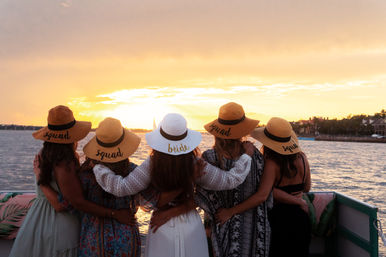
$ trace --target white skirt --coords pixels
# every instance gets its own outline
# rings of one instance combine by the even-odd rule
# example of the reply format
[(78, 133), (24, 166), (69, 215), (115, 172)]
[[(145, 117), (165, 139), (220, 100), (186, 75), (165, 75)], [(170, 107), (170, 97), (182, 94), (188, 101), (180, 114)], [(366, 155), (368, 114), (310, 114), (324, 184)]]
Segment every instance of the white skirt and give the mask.
[(208, 246), (205, 231), (200, 217), (196, 210), (193, 210), (188, 213), (173, 218), (163, 225), (154, 233), (152, 231), (149, 226), (149, 231), (146, 240), (145, 253), (145, 257), (208, 257)]

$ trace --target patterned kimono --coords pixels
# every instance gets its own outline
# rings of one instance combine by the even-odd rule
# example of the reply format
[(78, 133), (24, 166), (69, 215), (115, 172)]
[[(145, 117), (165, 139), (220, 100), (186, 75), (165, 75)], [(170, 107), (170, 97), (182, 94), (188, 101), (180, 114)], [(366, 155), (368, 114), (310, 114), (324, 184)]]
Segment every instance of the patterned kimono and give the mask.
[[(260, 180), (263, 170), (264, 163), (263, 156), (256, 150), (252, 157), (251, 170), (244, 182), (233, 190), (215, 191), (203, 189), (202, 187), (197, 186), (195, 199), (198, 206), (203, 209), (211, 227), (211, 239), (214, 255), (218, 257), (268, 257), (269, 253), (270, 235), (270, 227), (268, 219), (268, 209), (272, 207), (273, 199), (271, 193), (267, 200), (255, 208), (248, 210), (243, 213), (234, 216), (222, 225), (216, 224), (215, 219), (215, 213), (220, 208), (230, 208), (244, 201), (256, 192), (259, 186)], [(220, 166), (215, 150), (211, 149), (203, 152), (203, 158), (210, 163), (216, 166)], [(233, 166), (235, 161), (223, 158), (224, 170), (228, 170)]]

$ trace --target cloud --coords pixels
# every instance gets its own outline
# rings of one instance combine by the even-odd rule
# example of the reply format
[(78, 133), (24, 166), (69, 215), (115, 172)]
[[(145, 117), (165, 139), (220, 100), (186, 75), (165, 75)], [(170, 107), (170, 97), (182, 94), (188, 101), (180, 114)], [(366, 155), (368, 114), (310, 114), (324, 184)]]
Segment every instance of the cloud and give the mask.
[(156, 0), (134, 1), (117, 0), (113, 1), (98, 1), (90, 0), (76, 1), (66, 0), (62, 1), (40, 0), (31, 1), (21, 0), (5, 0), (0, 2), (0, 41), (2, 48), (0, 55), (1, 59), (10, 58), (48, 56), (46, 57), (81, 56), (89, 58), (93, 56), (165, 56), (178, 58), (188, 55), (202, 57), (222, 56), (226, 53), (243, 57), (257, 55), (263, 58), (274, 55), (339, 51), (365, 51), (369, 49), (385, 49), (386, 35), (384, 31), (386, 24), (385, 12), (386, 2), (381, 0), (370, 1), (366, 0), (353, 1), (349, 0), (333, 1), (296, 1), (288, 0), (278, 1), (247, 0), (240, 4), (235, 1), (183, 1), (169, 0), (160, 2)]
[[(291, 93), (302, 92), (330, 92), (346, 90), (351, 90), (355, 88), (374, 88), (377, 86), (371, 81), (351, 81), (343, 84), (334, 84), (330, 83), (318, 84), (304, 84), (290, 83), (286, 84), (282, 83), (278, 84), (264, 84), (258, 80), (255, 85), (242, 86), (226, 85), (222, 88), (191, 87), (187, 88), (161, 87), (157, 87), (137, 89), (127, 89), (104, 94), (96, 96), (96, 99), (101, 98), (100, 103), (105, 105), (128, 104), (156, 102), (173, 105), (197, 105), (210, 103), (215, 106), (220, 102), (228, 101), (231, 96), (241, 99), (255, 95), (259, 97), (266, 96), (275, 96), (276, 98), (285, 96)], [(205, 82), (198, 82), (199, 85)], [(81, 100), (85, 100), (83, 97)]]

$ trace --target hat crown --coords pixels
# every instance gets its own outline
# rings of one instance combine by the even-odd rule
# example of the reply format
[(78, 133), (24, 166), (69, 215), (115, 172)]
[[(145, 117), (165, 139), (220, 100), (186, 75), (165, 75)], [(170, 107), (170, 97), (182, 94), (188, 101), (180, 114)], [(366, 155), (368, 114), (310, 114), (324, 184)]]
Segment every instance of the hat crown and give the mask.
[(49, 125), (62, 125), (67, 124), (75, 120), (73, 113), (67, 106), (59, 105), (55, 107), (50, 109), (48, 115), (47, 121)]
[(275, 135), (273, 136), (285, 138), (286, 137), (290, 137), (292, 132), (292, 127), (290, 123), (286, 120), (282, 118), (276, 117), (272, 117), (268, 122), (266, 128), (270, 134)]
[(218, 118), (225, 120), (236, 120), (242, 118), (245, 114), (245, 113), (242, 106), (236, 103), (232, 102), (230, 102), (220, 107), (219, 112)]
[(185, 118), (181, 115), (176, 113), (168, 113), (163, 119), (160, 124), (160, 128), (166, 133), (173, 136), (178, 136), (184, 134), (187, 130), (187, 122)]
[(119, 120), (114, 118), (108, 117), (99, 123), (99, 125), (95, 132), (98, 139), (104, 143), (111, 143), (116, 141), (121, 137), (123, 132), (123, 128), (120, 121)]

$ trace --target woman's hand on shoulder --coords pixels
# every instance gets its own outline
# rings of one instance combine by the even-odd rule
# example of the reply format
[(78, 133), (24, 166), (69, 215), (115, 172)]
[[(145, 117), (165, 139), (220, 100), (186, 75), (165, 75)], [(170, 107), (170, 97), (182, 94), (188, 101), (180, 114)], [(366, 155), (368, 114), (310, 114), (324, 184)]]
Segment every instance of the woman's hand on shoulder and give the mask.
[(243, 144), (243, 146), (245, 153), (249, 155), (250, 156), (251, 156), (255, 153), (254, 152), (256, 149), (252, 142), (248, 141), (244, 141)]

